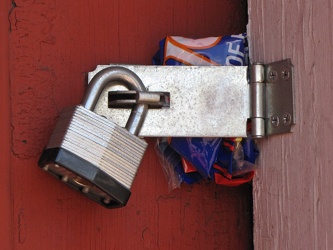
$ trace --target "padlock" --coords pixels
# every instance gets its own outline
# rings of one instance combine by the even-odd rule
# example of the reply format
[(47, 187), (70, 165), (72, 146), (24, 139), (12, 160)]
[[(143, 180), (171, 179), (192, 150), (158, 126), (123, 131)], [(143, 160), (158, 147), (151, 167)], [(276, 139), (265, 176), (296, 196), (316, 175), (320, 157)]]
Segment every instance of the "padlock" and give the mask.
[(138, 168), (140, 164), (147, 146), (146, 141), (137, 137), (148, 110), (148, 104), (138, 104), (134, 105), (125, 129), (111, 121), (93, 112), (95, 106), (105, 86), (109, 84), (114, 85), (121, 85), (130, 90), (146, 91), (145, 86), (137, 75), (128, 69), (121, 67), (109, 67), (96, 74), (90, 83), (81, 104), (77, 106), (65, 109), (60, 115), (52, 135), (38, 162), (39, 166), (44, 170), (52, 174), (62, 181), (104, 207), (113, 208), (125, 206), (131, 194), (130, 189)]

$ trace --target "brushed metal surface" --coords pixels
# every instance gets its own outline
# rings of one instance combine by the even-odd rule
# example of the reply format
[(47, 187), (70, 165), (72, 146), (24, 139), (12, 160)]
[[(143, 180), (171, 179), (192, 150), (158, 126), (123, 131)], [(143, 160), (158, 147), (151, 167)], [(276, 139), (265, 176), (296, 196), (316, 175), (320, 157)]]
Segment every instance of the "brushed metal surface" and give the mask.
[[(143, 137), (159, 137), (163, 136), (184, 137), (246, 137), (246, 122), (249, 117), (250, 100), (246, 66), (153, 66), (131, 65), (120, 65), (131, 70), (137, 74), (149, 91), (159, 91), (170, 92), (170, 108), (164, 109), (150, 109), (144, 123), (139, 135)], [(124, 90), (125, 88), (120, 86), (105, 87), (94, 111), (95, 112), (110, 119), (121, 126), (125, 126), (130, 110), (120, 109), (108, 109), (107, 92), (111, 90)], [(99, 65), (94, 71), (89, 73), (88, 78), (88, 82), (92, 79), (95, 74), (108, 67), (117, 65)]]

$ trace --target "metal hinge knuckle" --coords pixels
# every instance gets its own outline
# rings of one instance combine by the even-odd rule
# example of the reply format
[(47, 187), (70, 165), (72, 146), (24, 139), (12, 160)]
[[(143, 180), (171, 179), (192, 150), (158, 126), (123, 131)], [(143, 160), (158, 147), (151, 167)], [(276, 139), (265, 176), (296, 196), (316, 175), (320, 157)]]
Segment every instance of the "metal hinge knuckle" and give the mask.
[(271, 63), (266, 65), (258, 63), (253, 64), (250, 69), (251, 99), (251, 132), (253, 138), (260, 138), (272, 135), (292, 132), (292, 129), (295, 124), (295, 120), (293, 74), (293, 68), (290, 59), (280, 61)]
[(253, 64), (251, 68), (250, 75), (250, 86), (251, 108), (251, 133), (253, 138), (261, 138), (265, 136), (265, 80), (264, 76), (265, 74), (264, 69), (264, 65), (260, 64)]

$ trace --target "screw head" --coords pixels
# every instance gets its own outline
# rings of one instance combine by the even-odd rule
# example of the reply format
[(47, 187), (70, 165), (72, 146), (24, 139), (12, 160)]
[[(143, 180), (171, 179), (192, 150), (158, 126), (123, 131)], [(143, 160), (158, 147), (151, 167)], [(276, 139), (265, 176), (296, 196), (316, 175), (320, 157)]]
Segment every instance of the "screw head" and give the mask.
[(280, 118), (276, 115), (272, 115), (274, 116), (271, 116), (271, 123), (273, 127), (278, 127), (280, 122), (279, 119)]
[(290, 76), (290, 72), (289, 69), (286, 68), (281, 71), (281, 76), (283, 80), (288, 80)]
[(277, 80), (278, 76), (278, 74), (276, 70), (270, 70), (268, 73), (268, 78), (269, 82), (275, 82)]
[(291, 114), (288, 112), (286, 112), (283, 116), (283, 121), (284, 125), (290, 125), (291, 124), (292, 118)]

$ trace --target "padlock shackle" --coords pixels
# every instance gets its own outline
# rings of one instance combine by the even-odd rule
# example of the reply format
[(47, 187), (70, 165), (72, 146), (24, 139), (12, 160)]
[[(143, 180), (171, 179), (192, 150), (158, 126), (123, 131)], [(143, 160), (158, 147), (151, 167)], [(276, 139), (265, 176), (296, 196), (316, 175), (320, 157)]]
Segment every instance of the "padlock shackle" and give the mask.
[[(81, 102), (81, 105), (90, 110), (93, 111), (101, 95), (103, 90), (108, 84), (121, 85), (125, 87), (130, 90), (143, 91), (147, 91), (143, 83), (139, 77), (135, 73), (128, 69), (123, 67), (115, 66), (111, 66), (113, 67), (108, 67), (98, 72), (92, 79)], [(148, 104), (136, 104), (133, 108), (126, 125), (126, 129), (131, 133), (138, 136), (148, 110)]]

